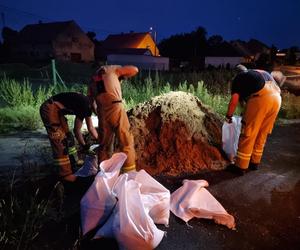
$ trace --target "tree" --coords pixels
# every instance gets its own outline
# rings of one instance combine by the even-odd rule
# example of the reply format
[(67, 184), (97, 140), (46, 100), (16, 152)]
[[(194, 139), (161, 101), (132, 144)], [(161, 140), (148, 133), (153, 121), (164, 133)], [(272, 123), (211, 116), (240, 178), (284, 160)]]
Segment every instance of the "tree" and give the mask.
[(10, 58), (11, 53), (11, 49), (18, 41), (18, 32), (8, 27), (4, 27), (2, 30), (2, 34), (3, 42), (1, 45), (0, 54), (1, 62), (7, 62)]
[(291, 65), (295, 65), (296, 63), (296, 58), (297, 60), (296, 53), (298, 49), (296, 46), (293, 46), (289, 48), (286, 55), (286, 64)]
[(158, 45), (161, 55), (164, 56), (170, 57), (173, 62), (175, 66), (179, 66), (182, 61), (189, 61), (193, 68), (198, 67), (201, 60), (200, 58), (204, 55), (205, 50), (207, 46), (207, 41), (206, 37), (207, 33), (204, 27), (199, 27), (193, 31), (189, 33), (177, 34), (170, 37), (161, 41)]
[(272, 45), (270, 51), (270, 62), (273, 66), (276, 62), (276, 55), (278, 50), (276, 46), (274, 45)]
[(210, 37), (209, 38), (207, 41), (208, 46), (213, 47), (215, 47), (221, 45), (224, 41), (222, 36), (218, 35), (214, 35)]

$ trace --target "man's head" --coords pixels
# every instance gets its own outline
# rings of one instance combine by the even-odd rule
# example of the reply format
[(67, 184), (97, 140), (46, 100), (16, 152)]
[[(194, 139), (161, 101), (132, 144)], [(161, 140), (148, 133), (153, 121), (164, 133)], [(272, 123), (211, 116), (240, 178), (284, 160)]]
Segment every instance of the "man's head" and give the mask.
[(280, 88), (283, 85), (286, 79), (286, 75), (285, 77), (281, 71), (272, 71), (271, 74), (274, 79)]
[(98, 82), (103, 80), (102, 77), (104, 73), (105, 75), (105, 71), (104, 67), (100, 67), (92, 77), (94, 82)]

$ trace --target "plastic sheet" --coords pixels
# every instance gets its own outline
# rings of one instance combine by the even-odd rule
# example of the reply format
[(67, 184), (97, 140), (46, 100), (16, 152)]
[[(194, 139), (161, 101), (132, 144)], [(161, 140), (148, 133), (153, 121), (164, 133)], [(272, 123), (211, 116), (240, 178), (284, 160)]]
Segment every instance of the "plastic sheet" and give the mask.
[(227, 213), (227, 212), (219, 202), (204, 188), (208, 186), (207, 181), (203, 180), (184, 180), (183, 185), (171, 194), (171, 211), (178, 217), (187, 222), (194, 217), (201, 218), (209, 219), (213, 219), (217, 224), (221, 224), (226, 226), (231, 229), (235, 229), (235, 221), (233, 216)]

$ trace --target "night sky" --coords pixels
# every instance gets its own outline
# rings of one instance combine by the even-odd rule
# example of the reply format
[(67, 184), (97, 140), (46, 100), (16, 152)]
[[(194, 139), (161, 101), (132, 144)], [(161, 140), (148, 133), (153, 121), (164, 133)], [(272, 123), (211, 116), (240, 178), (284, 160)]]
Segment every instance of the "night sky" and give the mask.
[(249, 1), (241, 0), (163, 0), (142, 1), (132, 0), (128, 1), (112, 0), (101, 1), (93, 0), (75, 0), (71, 1), (63, 0), (0, 0), (1, 29), (3, 25), (19, 30), (27, 24), (36, 23), (40, 20), (45, 22), (75, 20), (84, 31), (94, 31), (99, 39), (104, 39), (109, 34), (133, 31), (138, 32), (147, 32), (151, 26), (156, 32), (158, 41), (169, 36), (181, 33), (190, 32), (201, 26), (207, 30), (207, 37), (214, 35), (220, 35), (226, 40), (240, 39), (247, 41), (251, 38), (257, 39), (270, 46), (273, 44), (279, 48), (287, 48), (293, 46), (300, 46), (300, 0), (253, 0)]

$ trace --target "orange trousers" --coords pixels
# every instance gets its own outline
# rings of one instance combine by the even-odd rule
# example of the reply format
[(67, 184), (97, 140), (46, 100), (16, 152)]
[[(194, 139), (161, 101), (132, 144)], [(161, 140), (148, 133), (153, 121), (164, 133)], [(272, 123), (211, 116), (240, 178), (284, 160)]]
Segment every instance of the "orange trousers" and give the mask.
[(280, 109), (281, 103), (281, 98), (280, 94), (278, 90), (274, 88), (273, 84), (267, 82), (264, 87), (264, 88), (252, 95), (251, 95), (246, 104), (245, 111), (243, 115), (242, 122), (242, 127), (238, 147), (235, 163), (237, 166), (243, 169), (247, 169), (250, 161), (253, 163), (258, 164), (260, 163), (262, 157), (265, 144), (268, 136), (272, 131), (276, 118)]
[(41, 105), (40, 110), (40, 114), (48, 135), (53, 153), (54, 165), (59, 167), (59, 175), (62, 177), (72, 174), (72, 167), (71, 160), (76, 161), (72, 157), (77, 158), (77, 152), (75, 146), (75, 142), (73, 136), (69, 131), (68, 123), (65, 117), (61, 113), (61, 108), (59, 104), (50, 100), (48, 100)]
[(122, 168), (122, 172), (127, 172), (136, 169), (135, 162), (135, 158), (136, 156), (134, 146), (134, 141), (133, 136), (130, 132), (130, 126), (127, 114), (121, 101), (116, 99), (115, 97), (107, 93), (102, 93), (96, 97), (97, 109), (98, 116), (99, 120), (99, 132), (100, 148), (98, 152), (98, 156), (99, 162), (110, 158), (115, 139), (118, 142), (121, 150), (123, 152), (128, 156)]

